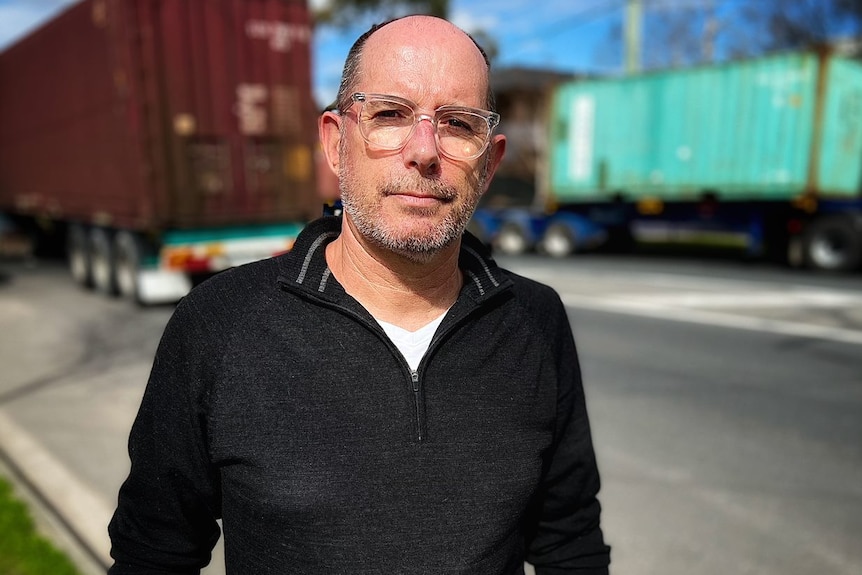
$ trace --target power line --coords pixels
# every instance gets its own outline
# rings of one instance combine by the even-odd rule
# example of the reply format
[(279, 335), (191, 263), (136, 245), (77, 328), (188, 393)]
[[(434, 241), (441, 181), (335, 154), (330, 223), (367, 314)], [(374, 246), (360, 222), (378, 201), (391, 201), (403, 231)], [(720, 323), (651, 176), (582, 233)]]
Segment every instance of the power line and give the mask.
[[(613, 15), (619, 11), (622, 5), (625, 0), (604, 0), (606, 1), (591, 6), (568, 16), (554, 25), (546, 29), (542, 30), (541, 35), (543, 39), (554, 37), (562, 33), (574, 30), (582, 26), (590, 24)], [(523, 34), (519, 36), (515, 34), (512, 38), (513, 41), (525, 40), (533, 37), (533, 34)], [(512, 53), (517, 54), (518, 50)]]

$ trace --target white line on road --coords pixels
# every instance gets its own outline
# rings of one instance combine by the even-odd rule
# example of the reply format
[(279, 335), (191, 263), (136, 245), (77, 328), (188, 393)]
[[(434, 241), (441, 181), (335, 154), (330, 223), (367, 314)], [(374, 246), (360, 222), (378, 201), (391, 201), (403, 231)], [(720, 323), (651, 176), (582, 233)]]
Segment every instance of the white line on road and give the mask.
[[(684, 467), (658, 464), (638, 455), (617, 449), (606, 449), (602, 456), (615, 463), (612, 467), (616, 469), (632, 469), (634, 474), (638, 477), (675, 487), (682, 498), (687, 495), (698, 499), (711, 507), (715, 513), (719, 513), (737, 521), (747, 528), (752, 528), (766, 534), (773, 534), (774, 526), (779, 519), (776, 515), (765, 516), (762, 509), (751, 509), (739, 501), (735, 493), (725, 488), (700, 482)], [(858, 572), (858, 566), (852, 557), (841, 551), (840, 546), (825, 544), (812, 534), (799, 535), (799, 531), (804, 529), (804, 525), (796, 524), (793, 531), (782, 531), (782, 537), (792, 537), (793, 541), (789, 544), (795, 547), (804, 549), (830, 567), (829, 574), (849, 574)]]
[(857, 290), (837, 287), (827, 287), (774, 279), (747, 279), (651, 272), (630, 272), (588, 269), (570, 269), (563, 273), (558, 269), (544, 266), (513, 266), (509, 269), (515, 272), (550, 285), (560, 285), (563, 281), (594, 282), (607, 282), (620, 286), (642, 285), (657, 288), (666, 288), (673, 291), (686, 290), (699, 291), (706, 290), (713, 293), (725, 293), (732, 292), (744, 295), (774, 290), (776, 285), (781, 286), (781, 291), (788, 293), (826, 293), (849, 298), (858, 302), (862, 301), (862, 297)]
[(691, 292), (660, 294), (633, 294), (630, 298), (660, 304), (690, 307), (725, 308), (788, 308), (792, 309), (819, 308), (862, 307), (862, 295), (846, 294), (818, 290), (814, 291), (786, 291), (768, 291), (748, 293), (715, 293)]
[(741, 329), (808, 338), (822, 339), (851, 344), (862, 345), (862, 331), (788, 321), (751, 317), (728, 313), (676, 307), (665, 301), (656, 301), (644, 299), (620, 299), (612, 297), (598, 297), (561, 293), (562, 300), (568, 306), (674, 321)]

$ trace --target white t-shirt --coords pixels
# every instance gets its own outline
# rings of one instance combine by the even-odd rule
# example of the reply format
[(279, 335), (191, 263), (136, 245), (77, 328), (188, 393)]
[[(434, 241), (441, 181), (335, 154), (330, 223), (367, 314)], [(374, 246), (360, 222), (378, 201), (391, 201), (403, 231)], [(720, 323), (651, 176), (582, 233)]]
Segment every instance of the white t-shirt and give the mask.
[(411, 369), (416, 371), (421, 360), (427, 350), (436, 331), (446, 314), (445, 312), (439, 317), (417, 330), (412, 332), (394, 325), (375, 318), (390, 339), (402, 353)]

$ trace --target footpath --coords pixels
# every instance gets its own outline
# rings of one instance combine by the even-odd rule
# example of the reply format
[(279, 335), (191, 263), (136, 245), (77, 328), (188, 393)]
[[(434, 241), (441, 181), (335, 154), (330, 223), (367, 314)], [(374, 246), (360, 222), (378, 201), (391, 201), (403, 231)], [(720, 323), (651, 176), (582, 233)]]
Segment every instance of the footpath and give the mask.
[[(10, 479), (29, 508), (40, 529), (78, 565), (83, 575), (104, 574), (111, 562), (107, 526), (116, 503), (117, 492), (128, 471), (127, 437), (141, 398), (159, 336), (173, 308), (169, 307), (140, 310), (122, 301), (102, 297), (73, 287), (64, 266), (50, 261), (33, 265), (21, 261), (0, 261), (0, 475)], [(223, 575), (223, 555), (219, 546), (205, 575)]]
[[(0, 475), (9, 478), (16, 487), (16, 494), (25, 501), (39, 529), (73, 560), (84, 575), (103, 575), (111, 564), (109, 539), (106, 530), (114, 509), (113, 500), (110, 494), (101, 492), (85, 481), (4, 410), (0, 409)], [(215, 550), (212, 564), (202, 572), (206, 575), (223, 575), (223, 549), (220, 544)]]

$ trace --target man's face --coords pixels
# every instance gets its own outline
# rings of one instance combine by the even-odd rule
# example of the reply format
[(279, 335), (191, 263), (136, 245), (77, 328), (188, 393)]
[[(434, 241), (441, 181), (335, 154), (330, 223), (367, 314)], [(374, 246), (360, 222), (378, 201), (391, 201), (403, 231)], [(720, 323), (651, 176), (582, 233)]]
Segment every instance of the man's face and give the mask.
[[(468, 160), (456, 160), (443, 155), (438, 148), (432, 122), (420, 121), (402, 149), (394, 150), (375, 149), (362, 138), (357, 121), (360, 105), (356, 103), (344, 112), (341, 126), (339, 174), (343, 206), (349, 221), (363, 239), (417, 262), (426, 261), (460, 238), (502, 153), (493, 141), (480, 157)], [(484, 108), (487, 76), (484, 61), (469, 39), (441, 31), (445, 37), (416, 39), (415, 34), (405, 33), (406, 22), (396, 22), (378, 31), (365, 46), (357, 91), (397, 96), (414, 102), (420, 114), (433, 115), (436, 108), (446, 104)]]
[(342, 138), (342, 162), (339, 173), (341, 197), (345, 211), (362, 236), (376, 244), (417, 262), (425, 261), (460, 237), (467, 225), (485, 188), (486, 178), (487, 152), (475, 160), (452, 181), (445, 181), (441, 174), (422, 173), (416, 169), (393, 173), (377, 163), (351, 159)]

